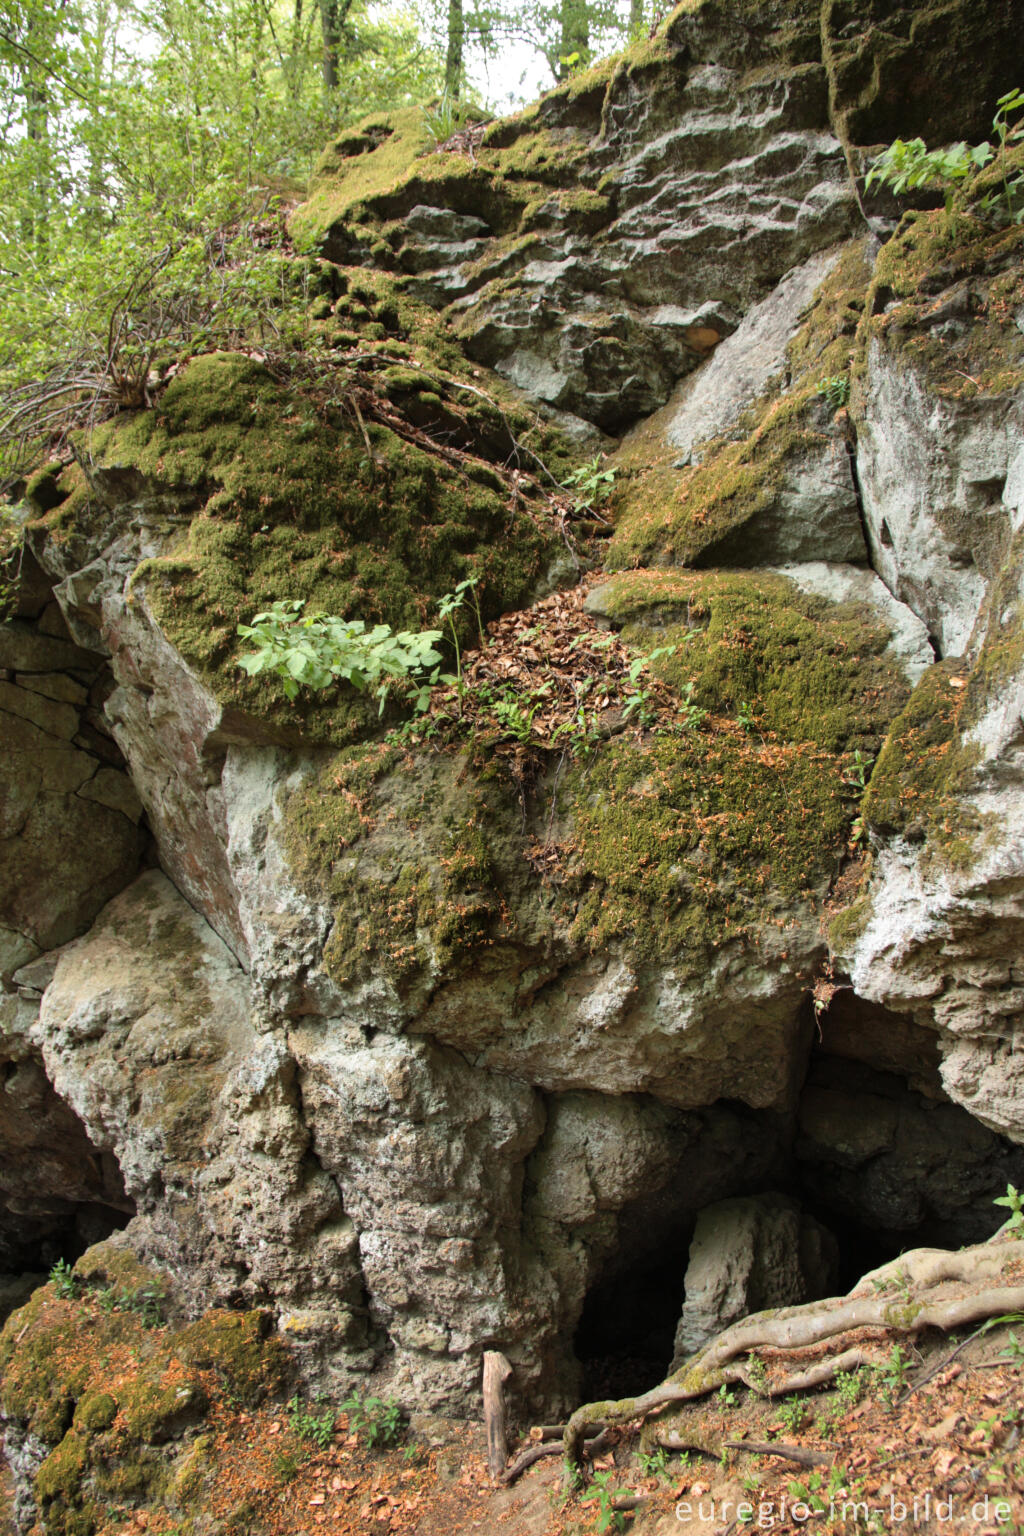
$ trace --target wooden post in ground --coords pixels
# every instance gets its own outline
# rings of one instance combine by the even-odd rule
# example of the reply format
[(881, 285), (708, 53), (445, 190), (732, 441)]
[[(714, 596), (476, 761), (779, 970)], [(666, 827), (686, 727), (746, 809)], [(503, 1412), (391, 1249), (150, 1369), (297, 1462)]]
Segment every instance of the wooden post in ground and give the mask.
[(487, 1438), (489, 1471), (492, 1479), (497, 1480), (504, 1470), (507, 1458), (507, 1438), (505, 1412), (504, 1384), (512, 1374), (512, 1368), (504, 1355), (496, 1351), (485, 1351), (483, 1358), (483, 1394), (484, 1416)]

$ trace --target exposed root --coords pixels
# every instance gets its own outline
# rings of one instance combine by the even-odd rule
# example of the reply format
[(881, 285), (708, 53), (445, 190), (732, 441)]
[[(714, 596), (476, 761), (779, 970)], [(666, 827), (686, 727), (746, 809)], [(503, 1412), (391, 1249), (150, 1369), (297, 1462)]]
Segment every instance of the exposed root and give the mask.
[(806, 1390), (829, 1383), (836, 1375), (866, 1362), (869, 1357), (863, 1345), (863, 1331), (910, 1336), (927, 1329), (950, 1330), (1024, 1308), (1024, 1245), (1012, 1239), (998, 1239), (955, 1253), (936, 1250), (917, 1250), (866, 1276), (847, 1297), (754, 1314), (724, 1330), (665, 1382), (636, 1398), (582, 1405), (569, 1419), (563, 1440), (567, 1485), (582, 1484), (583, 1429), (596, 1419), (611, 1426), (642, 1418), (669, 1404), (697, 1400), (738, 1381), (750, 1386), (748, 1357), (761, 1350), (784, 1356), (803, 1353), (820, 1345), (847, 1345), (769, 1385), (769, 1395)]

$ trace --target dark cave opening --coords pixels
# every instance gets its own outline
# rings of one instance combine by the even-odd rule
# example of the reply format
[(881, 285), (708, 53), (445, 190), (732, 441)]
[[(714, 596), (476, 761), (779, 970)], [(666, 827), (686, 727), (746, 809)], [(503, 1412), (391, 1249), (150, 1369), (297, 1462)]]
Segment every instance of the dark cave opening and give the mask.
[(588, 1292), (574, 1339), (574, 1350), (581, 1367), (583, 1401), (618, 1398), (647, 1390), (663, 1380), (673, 1356), (674, 1338), (684, 1297), (684, 1283), (692, 1226), (687, 1226), (633, 1266), (619, 1265), (604, 1273)]
[[(756, 1253), (737, 1283), (746, 1310), (847, 1293), (868, 1273), (917, 1247), (954, 1249), (985, 1241), (999, 1229), (1007, 1212), (993, 1203), (1011, 1184), (1024, 1187), (1024, 1149), (984, 1126), (944, 1093), (935, 1032), (858, 998), (850, 990), (837, 996), (810, 1053), (807, 1071), (791, 1116), (762, 1115), (723, 1104), (708, 1112), (708, 1127), (728, 1112), (759, 1137), (766, 1156), (758, 1163), (726, 1154), (733, 1142), (703, 1131), (690, 1143), (668, 1185), (619, 1211), (617, 1243), (589, 1286), (573, 1341), (584, 1401), (632, 1396), (661, 1382), (671, 1367), (689, 1280), (696, 1296), (703, 1281), (687, 1273), (700, 1245), (705, 1216), (729, 1204), (782, 1200), (800, 1212), (800, 1248), (809, 1234), (819, 1262), (801, 1266), (804, 1294), (777, 1300), (770, 1295), (772, 1280)], [(721, 1292), (733, 1305), (735, 1273), (743, 1267), (732, 1234), (723, 1238)], [(795, 1244), (784, 1246), (782, 1272)], [(692, 1352), (682, 1332), (683, 1354)]]
[(49, 1083), (42, 1062), (30, 1050), (0, 1062), (0, 1315), (21, 1303), (58, 1261), (73, 1263), (88, 1247), (127, 1225), (135, 1211), (135, 1204), (126, 1191), (121, 1170), (113, 1152), (95, 1147), (80, 1119)]

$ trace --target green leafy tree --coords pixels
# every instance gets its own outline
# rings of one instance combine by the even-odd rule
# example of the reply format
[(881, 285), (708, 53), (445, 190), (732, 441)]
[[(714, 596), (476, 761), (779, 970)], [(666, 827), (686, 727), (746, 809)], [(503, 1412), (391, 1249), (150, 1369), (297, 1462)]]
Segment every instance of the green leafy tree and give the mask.
[(62, 0), (0, 0), (0, 419), (0, 477), (10, 481), (58, 430), (82, 425), (114, 408), (147, 403), (154, 370), (193, 350), (271, 342), (296, 268), (282, 258), (276, 214), (301, 195), (314, 160), (334, 127), (380, 107), (421, 101), (437, 89), (440, 64), (407, 14), (372, 12), (363, 0), (196, 0)]

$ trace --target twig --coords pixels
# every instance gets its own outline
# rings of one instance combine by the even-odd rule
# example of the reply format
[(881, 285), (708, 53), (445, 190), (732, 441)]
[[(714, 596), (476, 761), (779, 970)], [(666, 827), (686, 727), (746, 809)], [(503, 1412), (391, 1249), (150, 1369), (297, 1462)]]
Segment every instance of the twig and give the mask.
[(785, 1444), (739, 1440), (722, 1442), (725, 1448), (757, 1455), (776, 1456), (806, 1467), (830, 1465), (834, 1458), (832, 1454), (814, 1450), (809, 1448)]

